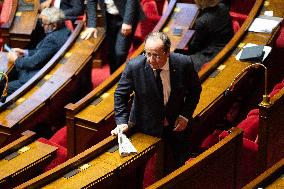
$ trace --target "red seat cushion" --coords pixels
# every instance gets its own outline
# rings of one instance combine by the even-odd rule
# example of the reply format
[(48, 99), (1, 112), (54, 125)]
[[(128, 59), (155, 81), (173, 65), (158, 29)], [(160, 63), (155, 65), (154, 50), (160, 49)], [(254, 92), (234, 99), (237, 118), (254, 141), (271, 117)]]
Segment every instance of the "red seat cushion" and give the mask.
[(201, 145), (201, 149), (204, 150), (208, 149), (214, 145), (219, 142), (219, 133), (220, 135), (222, 131), (220, 130), (215, 130), (215, 131), (204, 139)]
[(154, 1), (156, 0), (145, 0), (141, 2), (142, 8), (145, 13), (146, 17), (147, 18), (139, 23), (135, 32), (135, 36), (141, 40), (143, 41), (146, 35), (148, 35), (154, 28), (158, 22), (161, 17), (159, 14), (156, 2)]
[(237, 127), (241, 128), (244, 132), (243, 137), (249, 140), (254, 141), (256, 140), (258, 134), (259, 116), (259, 109), (254, 109), (249, 112), (246, 119), (245, 119), (240, 123), (239, 123)]
[(57, 144), (63, 147), (67, 148), (67, 126), (64, 126), (64, 127), (57, 131), (49, 140), (49, 141)]
[(59, 145), (48, 140), (44, 138), (40, 138), (37, 140), (43, 143), (48, 144), (53, 146), (58, 147), (56, 154), (56, 157), (52, 160), (50, 164), (45, 167), (45, 171), (47, 171), (66, 161), (67, 159), (67, 149)]
[(271, 97), (272, 97), (276, 94), (283, 88), (284, 88), (284, 78), (282, 82), (275, 85), (272, 91), (269, 95)]

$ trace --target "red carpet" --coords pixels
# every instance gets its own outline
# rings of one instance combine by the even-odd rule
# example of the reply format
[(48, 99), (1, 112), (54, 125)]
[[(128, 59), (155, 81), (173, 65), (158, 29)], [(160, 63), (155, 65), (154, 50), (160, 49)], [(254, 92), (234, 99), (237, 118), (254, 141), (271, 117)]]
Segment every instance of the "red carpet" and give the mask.
[(100, 68), (93, 68), (92, 71), (92, 80), (93, 88), (97, 87), (100, 83), (104, 81), (109, 75), (110, 77), (110, 74), (109, 65), (107, 64), (105, 65)]

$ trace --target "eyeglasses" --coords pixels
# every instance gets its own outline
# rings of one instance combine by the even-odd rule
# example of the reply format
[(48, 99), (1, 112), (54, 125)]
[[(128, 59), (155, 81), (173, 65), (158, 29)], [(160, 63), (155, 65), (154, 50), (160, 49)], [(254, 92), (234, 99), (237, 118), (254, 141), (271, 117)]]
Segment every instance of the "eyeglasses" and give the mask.
[[(152, 53), (148, 52), (145, 51), (143, 54), (147, 59), (148, 57), (148, 59), (152, 57), (152, 58), (156, 59), (160, 59), (161, 57), (162, 56), (156, 53)], [(165, 54), (165, 52), (162, 53)]]
[(42, 23), (44, 22), (40, 23), (43, 25), (41, 26), (49, 26), (53, 24), (51, 23)]

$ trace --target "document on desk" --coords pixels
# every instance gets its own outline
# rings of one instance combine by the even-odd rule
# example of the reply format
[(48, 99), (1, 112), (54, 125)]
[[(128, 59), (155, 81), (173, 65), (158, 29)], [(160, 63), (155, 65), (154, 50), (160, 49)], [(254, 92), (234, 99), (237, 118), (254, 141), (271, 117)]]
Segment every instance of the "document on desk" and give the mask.
[(127, 136), (120, 131), (120, 130), (119, 128), (118, 136), (119, 152), (119, 153), (122, 157), (134, 154), (138, 153), (137, 152), (136, 148), (135, 148), (131, 142), (127, 137)]
[(264, 15), (258, 16), (260, 17), (255, 18), (253, 22), (249, 28), (248, 31), (255, 32), (267, 33), (271, 33), (273, 30), (275, 28), (282, 22), (283, 18), (270, 16)]

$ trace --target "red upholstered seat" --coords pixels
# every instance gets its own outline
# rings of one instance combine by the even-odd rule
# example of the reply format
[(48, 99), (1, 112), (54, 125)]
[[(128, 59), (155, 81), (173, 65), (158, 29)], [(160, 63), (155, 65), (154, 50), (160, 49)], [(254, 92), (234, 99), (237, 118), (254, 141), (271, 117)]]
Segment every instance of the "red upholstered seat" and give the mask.
[(284, 88), (284, 80), (283, 78), (282, 82), (275, 85), (272, 91), (269, 95), (271, 97), (272, 97), (276, 94), (283, 88)]
[(221, 134), (222, 130), (215, 130), (215, 131), (204, 139), (201, 145), (201, 147), (202, 151), (207, 149), (211, 147), (217, 143), (218, 143), (219, 139), (219, 135)]
[(247, 15), (242, 14), (230, 11), (230, 15), (232, 19), (233, 28), (235, 33), (238, 31), (246, 19), (247, 17)]
[(49, 141), (57, 144), (65, 148), (67, 148), (67, 126), (64, 126), (64, 127), (58, 130), (49, 140)]
[(241, 128), (244, 132), (243, 137), (247, 139), (252, 141), (256, 141), (257, 136), (258, 134), (259, 116), (259, 109), (254, 109), (249, 112), (246, 119), (245, 119), (240, 123), (239, 123), (237, 127)]
[(40, 138), (37, 140), (43, 143), (48, 144), (59, 148), (57, 149), (56, 153), (56, 157), (52, 160), (50, 164), (45, 167), (45, 171), (47, 171), (66, 161), (67, 159), (67, 150), (66, 148), (59, 145), (44, 138)]
[(155, 166), (157, 162), (157, 153), (155, 153), (148, 161), (145, 168), (143, 183), (143, 188), (147, 188), (145, 187), (149, 186), (158, 180), (157, 177), (156, 172), (157, 174), (157, 167)]
[(284, 48), (284, 23), (282, 22), (279, 34), (276, 40), (275, 45), (276, 48)]
[(139, 23), (135, 32), (135, 37), (139, 38), (142, 42), (143, 41), (146, 35), (152, 31), (158, 22), (161, 17), (161, 15), (159, 14), (157, 5), (155, 0), (142, 0), (141, 3), (141, 4), (147, 18)]
[(12, 9), (12, 0), (4, 0), (2, 7), (2, 8), (0, 16), (0, 23), (3, 24), (1, 23), (6, 23), (9, 19)]

